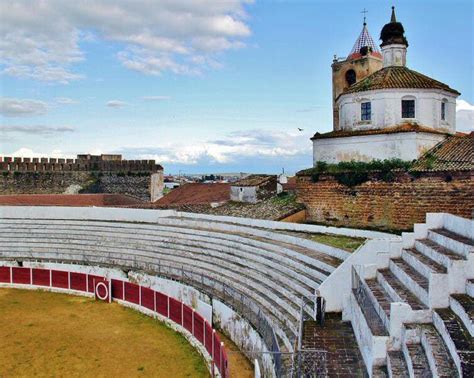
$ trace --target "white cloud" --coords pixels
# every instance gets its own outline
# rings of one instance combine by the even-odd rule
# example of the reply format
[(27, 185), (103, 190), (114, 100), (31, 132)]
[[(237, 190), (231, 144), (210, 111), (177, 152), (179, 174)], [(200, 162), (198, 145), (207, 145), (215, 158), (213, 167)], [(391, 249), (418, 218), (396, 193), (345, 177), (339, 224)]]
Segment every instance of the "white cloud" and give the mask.
[(24, 134), (28, 135), (51, 136), (66, 133), (73, 132), (75, 128), (68, 126), (61, 126), (57, 127), (53, 126), (37, 125), (0, 125), (0, 132), (3, 134)]
[(76, 157), (72, 155), (68, 155), (64, 154), (61, 150), (52, 150), (51, 152), (47, 153), (37, 152), (27, 147), (22, 147), (17, 150), (11, 153), (12, 154), (7, 154), (7, 156), (17, 157), (38, 158), (44, 157), (61, 158), (73, 158)]
[(153, 159), (163, 164), (181, 164), (194, 165), (204, 163), (210, 163), (225, 164), (235, 162), (242, 159), (251, 158), (257, 159), (266, 158), (282, 159), (311, 154), (311, 145), (309, 141), (309, 135), (294, 132), (259, 129), (232, 132), (220, 140), (211, 140), (203, 142), (191, 142), (184, 144), (172, 144), (144, 147), (130, 147), (121, 149), (120, 152), (141, 159)]
[[(242, 0), (227, 0), (223, 1), (207, 0), (194, 1), (184, 0), (97, 0), (93, 2), (82, 0), (73, 1), (67, 0), (21, 1), (5, 0), (0, 3), (0, 71), (8, 75), (44, 81), (65, 83), (82, 78), (81, 74), (73, 72), (72, 66), (86, 58), (80, 47), (81, 41), (94, 42), (101, 39), (118, 43), (123, 49), (117, 56), (126, 68), (155, 76), (166, 71), (178, 74), (195, 74), (214, 66), (205, 63), (215, 61), (213, 54), (227, 50), (244, 47), (243, 40), (251, 34), (244, 5), (252, 1)], [(198, 63), (191, 57), (202, 55), (207, 58)]]
[(26, 117), (37, 116), (46, 114), (48, 110), (48, 106), (45, 102), (36, 100), (28, 99), (6, 98), (0, 98), (0, 114), (7, 117)]
[(146, 101), (163, 101), (170, 100), (171, 98), (170, 96), (166, 96), (160, 95), (162, 96), (143, 96), (142, 99)]
[(80, 102), (78, 101), (70, 98), (64, 97), (57, 97), (56, 96), (55, 101), (57, 104), (66, 105), (78, 104)]
[(466, 132), (470, 132), (474, 131), (474, 106), (466, 101), (461, 99), (456, 101), (456, 127), (458, 131)]
[(117, 100), (110, 100), (112, 101), (108, 101), (106, 104), (107, 107), (118, 108), (124, 107), (127, 103), (123, 101)]

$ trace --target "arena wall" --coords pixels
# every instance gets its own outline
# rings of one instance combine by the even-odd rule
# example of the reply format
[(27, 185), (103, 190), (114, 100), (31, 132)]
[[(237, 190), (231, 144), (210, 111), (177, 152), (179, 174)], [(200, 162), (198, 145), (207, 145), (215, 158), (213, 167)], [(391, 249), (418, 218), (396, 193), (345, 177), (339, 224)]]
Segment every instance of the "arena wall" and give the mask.
[[(212, 375), (216, 375), (220, 377), (229, 377), (228, 360), (225, 348), (218, 335), (212, 327), (212, 323), (191, 306), (178, 299), (161, 292), (153, 287), (140, 285), (132, 280), (122, 271), (115, 269), (106, 269), (98, 267), (63, 264), (46, 264), (28, 263), (23, 266), (14, 263), (0, 261), (0, 287), (14, 287), (26, 289), (38, 289), (99, 298), (108, 301), (114, 301), (158, 319), (164, 322), (174, 330), (182, 334), (203, 356)], [(106, 295), (102, 298), (98, 291), (98, 285), (104, 283), (104, 289)], [(81, 278), (86, 280), (82, 288), (76, 287), (81, 285), (76, 279)], [(154, 278), (142, 276), (143, 281), (152, 282)]]

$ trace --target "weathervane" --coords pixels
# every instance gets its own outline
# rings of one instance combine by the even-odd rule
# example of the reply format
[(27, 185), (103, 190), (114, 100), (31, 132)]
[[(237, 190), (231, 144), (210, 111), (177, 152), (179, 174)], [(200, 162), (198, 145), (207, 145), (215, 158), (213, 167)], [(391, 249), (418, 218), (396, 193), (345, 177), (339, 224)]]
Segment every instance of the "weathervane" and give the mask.
[(365, 6), (363, 10), (363, 11), (360, 12), (364, 14), (364, 25), (366, 25), (366, 13), (368, 13), (368, 12), (365, 8)]

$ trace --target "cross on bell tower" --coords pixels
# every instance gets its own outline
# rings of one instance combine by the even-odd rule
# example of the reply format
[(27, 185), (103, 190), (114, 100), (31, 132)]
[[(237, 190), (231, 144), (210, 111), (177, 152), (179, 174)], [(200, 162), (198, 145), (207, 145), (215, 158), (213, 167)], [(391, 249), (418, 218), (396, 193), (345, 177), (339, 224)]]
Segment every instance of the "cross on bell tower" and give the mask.
[(364, 7), (363, 11), (360, 12), (364, 14), (363, 18), (364, 16), (364, 21), (363, 23), (365, 27), (366, 23), (366, 15), (368, 12)]

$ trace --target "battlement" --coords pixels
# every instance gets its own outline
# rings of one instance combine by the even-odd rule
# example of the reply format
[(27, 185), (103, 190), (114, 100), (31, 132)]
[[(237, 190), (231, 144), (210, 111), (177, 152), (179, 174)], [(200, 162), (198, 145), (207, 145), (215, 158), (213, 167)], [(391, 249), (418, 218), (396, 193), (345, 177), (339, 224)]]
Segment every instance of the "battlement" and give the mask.
[(121, 155), (102, 155), (98, 156), (92, 155), (78, 155), (78, 159), (50, 158), (42, 158), (0, 157), (0, 172), (47, 172), (70, 171), (90, 171), (113, 172), (153, 172), (162, 171), (163, 167), (155, 162), (155, 160), (122, 160)]

